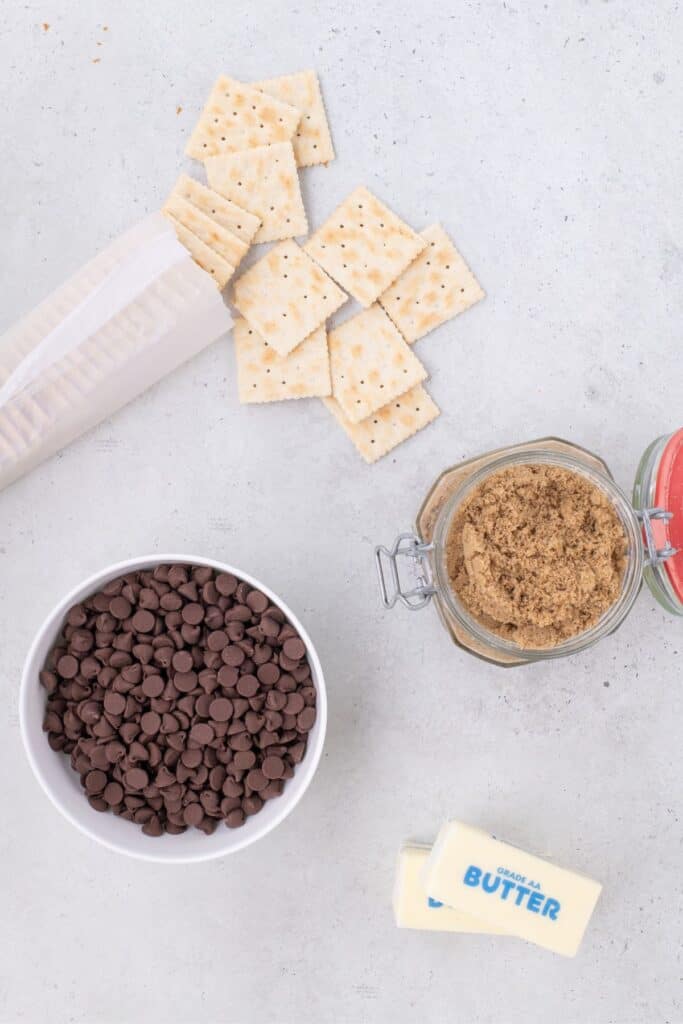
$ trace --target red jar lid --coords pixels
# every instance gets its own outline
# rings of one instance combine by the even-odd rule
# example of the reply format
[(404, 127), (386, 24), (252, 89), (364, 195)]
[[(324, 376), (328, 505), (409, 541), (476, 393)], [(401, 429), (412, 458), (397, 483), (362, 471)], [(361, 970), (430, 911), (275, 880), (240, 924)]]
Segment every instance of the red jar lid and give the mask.
[(654, 497), (656, 506), (673, 513), (673, 518), (667, 521), (653, 521), (654, 535), (658, 547), (663, 547), (668, 540), (673, 547), (679, 549), (678, 554), (668, 559), (663, 563), (663, 567), (669, 578), (676, 596), (683, 602), (683, 428), (680, 428), (669, 440), (661, 456), (655, 484)]

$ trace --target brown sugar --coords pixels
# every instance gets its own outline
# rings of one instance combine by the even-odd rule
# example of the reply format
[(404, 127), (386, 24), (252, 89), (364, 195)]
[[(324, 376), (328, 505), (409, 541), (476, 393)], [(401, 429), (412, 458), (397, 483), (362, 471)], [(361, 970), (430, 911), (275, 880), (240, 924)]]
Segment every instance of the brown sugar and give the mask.
[(479, 484), (456, 511), (446, 540), (446, 566), (452, 588), (468, 612), (488, 630), (525, 648), (551, 648), (593, 626), (618, 598), (626, 563), (627, 543), (624, 529), (610, 500), (590, 480), (576, 472), (550, 465), (524, 464), (498, 471)]

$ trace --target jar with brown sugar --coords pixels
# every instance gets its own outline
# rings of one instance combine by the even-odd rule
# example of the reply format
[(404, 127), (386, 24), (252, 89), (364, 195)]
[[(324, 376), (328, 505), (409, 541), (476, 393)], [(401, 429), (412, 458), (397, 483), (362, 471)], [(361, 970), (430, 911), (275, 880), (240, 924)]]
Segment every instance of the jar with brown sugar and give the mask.
[(682, 430), (654, 442), (641, 460), (632, 501), (619, 489), (603, 459), (569, 442), (551, 437), (491, 452), (445, 470), (433, 484), (419, 509), (414, 532), (401, 534), (390, 548), (378, 546), (375, 553), (382, 600), (387, 609), (399, 602), (415, 611), (433, 602), (454, 642), (469, 652), (499, 665), (510, 666), (568, 655), (583, 650), (617, 629), (632, 608), (644, 578), (659, 601), (673, 614), (683, 615), (683, 542), (683, 434)]

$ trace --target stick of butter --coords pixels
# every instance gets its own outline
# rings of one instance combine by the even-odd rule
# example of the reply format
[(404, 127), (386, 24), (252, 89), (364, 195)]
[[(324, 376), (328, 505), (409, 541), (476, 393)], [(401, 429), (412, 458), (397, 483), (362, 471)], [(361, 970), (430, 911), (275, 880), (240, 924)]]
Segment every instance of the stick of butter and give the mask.
[(393, 903), (396, 925), (400, 928), (468, 933), (502, 934), (504, 930), (486, 924), (471, 915), (449, 907), (427, 895), (423, 886), (421, 877), (431, 850), (429, 846), (417, 844), (404, 844), (399, 853), (393, 899)]
[(588, 878), (558, 867), (496, 839), (480, 830), (453, 820), (442, 827), (425, 865), (421, 878), (423, 887), (432, 897), (463, 913), (472, 915), (490, 929), (498, 928), (565, 956), (575, 956), (603, 886)]

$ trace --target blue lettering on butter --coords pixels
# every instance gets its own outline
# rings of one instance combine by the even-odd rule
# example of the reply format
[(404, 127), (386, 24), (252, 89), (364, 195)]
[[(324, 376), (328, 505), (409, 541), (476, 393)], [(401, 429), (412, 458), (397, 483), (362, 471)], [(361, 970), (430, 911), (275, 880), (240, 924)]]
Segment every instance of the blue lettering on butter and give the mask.
[(560, 903), (554, 899), (548, 899), (542, 911), (542, 916), (547, 916), (552, 920), (557, 920), (560, 909)]
[(428, 896), (428, 907), (433, 908), (439, 908), (444, 906), (443, 902), (434, 899)]
[(474, 887), (478, 885), (481, 874), (481, 870), (475, 866), (470, 866), (467, 870), (464, 877), (464, 884)]
[(538, 913), (543, 901), (543, 894), (538, 891), (533, 891), (528, 900), (527, 908), (534, 913)]
[(527, 887), (522, 885), (517, 885), (517, 892), (515, 900), (515, 904), (519, 907), (522, 903), (523, 899), (525, 895), (530, 895), (531, 890)]
[(490, 873), (487, 872), (483, 877), (482, 882), (482, 887), (486, 893), (494, 893), (499, 887), (501, 879), (497, 875), (492, 877)]
[[(538, 913), (552, 921), (558, 920), (561, 908), (560, 902), (554, 898), (548, 897), (541, 892), (539, 883), (531, 881), (526, 886), (513, 879), (518, 878), (525, 881), (524, 877), (499, 868), (496, 873), (487, 872), (475, 865), (471, 865), (466, 869), (463, 879), (464, 884), (473, 888), (481, 887), (482, 891), (490, 895), (497, 893), (500, 899), (507, 900), (510, 894), (514, 892), (514, 905), (534, 913)], [(506, 874), (513, 877), (500, 877)], [(434, 904), (430, 899), (429, 904)]]
[(502, 886), (501, 899), (506, 900), (509, 893), (515, 886), (515, 882), (509, 879), (503, 879)]

